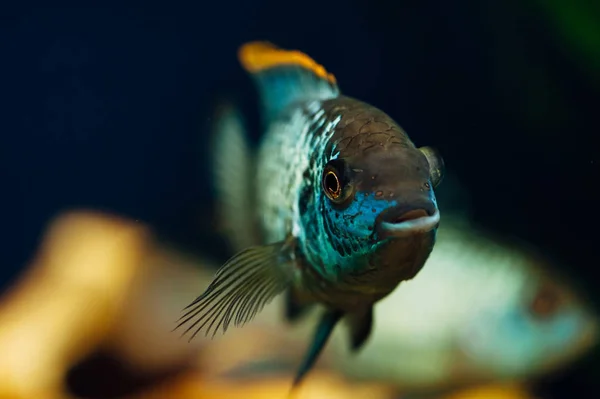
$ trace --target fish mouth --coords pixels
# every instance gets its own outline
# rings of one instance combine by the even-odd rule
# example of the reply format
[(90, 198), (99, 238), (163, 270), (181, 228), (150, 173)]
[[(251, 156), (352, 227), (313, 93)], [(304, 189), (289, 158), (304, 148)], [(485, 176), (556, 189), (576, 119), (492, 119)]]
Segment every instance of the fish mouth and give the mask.
[(440, 215), (438, 209), (431, 203), (426, 205), (406, 207), (406, 206), (391, 208), (382, 212), (377, 221), (377, 228), (378, 236), (382, 238), (395, 237), (406, 237), (411, 235), (428, 233), (438, 227), (440, 219)]

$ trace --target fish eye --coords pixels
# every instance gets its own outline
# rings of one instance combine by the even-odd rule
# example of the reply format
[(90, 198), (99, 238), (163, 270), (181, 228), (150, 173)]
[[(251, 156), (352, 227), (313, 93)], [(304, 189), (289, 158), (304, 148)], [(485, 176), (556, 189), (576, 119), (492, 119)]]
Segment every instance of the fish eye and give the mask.
[(535, 317), (539, 319), (547, 319), (551, 317), (560, 310), (562, 303), (562, 297), (556, 288), (548, 284), (543, 284), (538, 290), (530, 303), (529, 308), (530, 313)]
[(324, 178), (324, 185), (325, 191), (327, 195), (330, 199), (334, 200), (338, 199), (341, 194), (341, 185), (338, 177), (335, 171), (331, 170), (326, 170)]
[(335, 203), (340, 204), (350, 196), (351, 192), (350, 188), (345, 179), (345, 169), (343, 161), (335, 160), (328, 163), (325, 168), (323, 174), (322, 183), (323, 189), (328, 199)]
[(445, 171), (445, 165), (443, 159), (437, 150), (431, 147), (422, 147), (418, 149), (425, 155), (428, 162), (430, 170), (430, 179), (433, 186), (435, 188), (440, 184), (444, 177)]

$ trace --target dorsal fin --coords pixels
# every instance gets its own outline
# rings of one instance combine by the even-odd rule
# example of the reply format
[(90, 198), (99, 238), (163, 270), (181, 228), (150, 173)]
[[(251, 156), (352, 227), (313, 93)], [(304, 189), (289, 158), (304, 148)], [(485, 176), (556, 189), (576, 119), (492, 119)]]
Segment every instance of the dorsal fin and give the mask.
[(262, 41), (248, 42), (241, 46), (238, 53), (238, 57), (245, 70), (252, 74), (257, 84), (266, 114), (267, 119), (274, 117), (285, 108), (295, 102), (310, 100), (323, 100), (337, 97), (340, 93), (334, 75), (326, 71), (324, 67), (318, 64), (309, 56), (299, 51), (281, 49), (271, 43)]

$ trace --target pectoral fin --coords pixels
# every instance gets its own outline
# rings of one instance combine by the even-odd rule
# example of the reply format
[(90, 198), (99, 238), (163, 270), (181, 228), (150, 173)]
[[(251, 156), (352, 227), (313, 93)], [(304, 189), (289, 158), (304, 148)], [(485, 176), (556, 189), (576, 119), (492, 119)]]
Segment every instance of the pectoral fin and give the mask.
[(294, 276), (295, 269), (292, 259), (292, 249), (289, 240), (265, 246), (251, 247), (238, 253), (218, 269), (214, 279), (205, 292), (183, 310), (187, 312), (179, 319), (179, 323), (175, 329), (187, 324), (188, 326), (182, 336), (195, 329), (190, 339), (194, 338), (201, 330), (205, 330), (205, 336), (212, 332), (213, 337), (220, 328), (224, 334), (233, 320), (235, 327), (241, 326), (249, 321), (280, 293), (290, 286)]
[(370, 335), (372, 329), (373, 315), (373, 308), (370, 307), (365, 311), (358, 313), (349, 314), (348, 318), (350, 326), (350, 336), (351, 350), (356, 351), (362, 347)]

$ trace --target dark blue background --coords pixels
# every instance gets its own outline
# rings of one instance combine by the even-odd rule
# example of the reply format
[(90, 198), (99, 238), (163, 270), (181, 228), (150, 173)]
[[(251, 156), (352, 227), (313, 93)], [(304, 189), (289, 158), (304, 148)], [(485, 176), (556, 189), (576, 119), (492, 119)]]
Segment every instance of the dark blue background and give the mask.
[(600, 156), (593, 137), (600, 132), (597, 114), (599, 90), (540, 11), (524, 2), (436, 1), (338, 0), (292, 3), (269, 0), (200, 2), (195, 5), (149, 2), (137, 7), (123, 1), (117, 6), (4, 8), (0, 23), (0, 138), (2, 265), (0, 281), (4, 287), (13, 281), (35, 250), (47, 221), (61, 210), (73, 207), (97, 207), (151, 223), (168, 237), (190, 246), (207, 247), (211, 204), (206, 142), (210, 108), (221, 89), (229, 90), (248, 103), (255, 101), (252, 86), (236, 61), (236, 48), (245, 41), (262, 39), (307, 52), (336, 75), (344, 92), (384, 109), (406, 129), (417, 144), (438, 146), (449, 168), (457, 172), (472, 194), (475, 217), (490, 228), (531, 240), (558, 260), (594, 295), (598, 257), (597, 211)]

